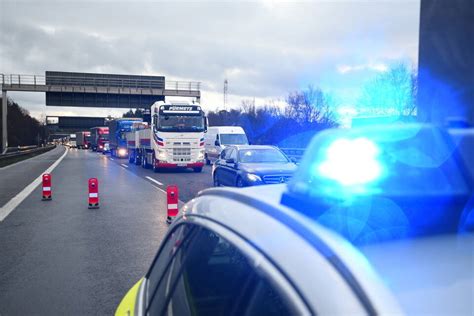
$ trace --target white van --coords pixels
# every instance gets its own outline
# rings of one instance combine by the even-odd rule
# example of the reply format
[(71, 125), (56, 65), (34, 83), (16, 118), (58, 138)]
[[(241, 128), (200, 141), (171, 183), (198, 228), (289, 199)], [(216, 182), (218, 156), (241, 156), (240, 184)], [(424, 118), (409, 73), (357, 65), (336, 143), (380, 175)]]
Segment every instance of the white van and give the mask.
[(226, 146), (233, 145), (248, 145), (248, 140), (245, 132), (242, 127), (238, 126), (217, 126), (213, 127), (208, 127), (208, 131), (205, 135), (205, 156), (206, 164), (211, 164), (217, 160), (221, 152)]

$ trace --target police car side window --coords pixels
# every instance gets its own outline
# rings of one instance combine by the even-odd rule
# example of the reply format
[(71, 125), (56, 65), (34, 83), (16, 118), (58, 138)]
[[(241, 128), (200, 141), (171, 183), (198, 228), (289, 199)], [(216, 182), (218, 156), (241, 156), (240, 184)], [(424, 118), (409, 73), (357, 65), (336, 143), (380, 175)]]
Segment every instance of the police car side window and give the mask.
[[(155, 260), (147, 276), (148, 281), (147, 290), (147, 306), (153, 306), (156, 310), (160, 304), (160, 299), (157, 300), (153, 299), (161, 296), (166, 290), (166, 283), (170, 274), (172, 260), (177, 254), (181, 245), (189, 241), (189, 237), (195, 227), (188, 225), (179, 225), (173, 232), (168, 235), (169, 236)], [(163, 299), (161, 299), (161, 303), (163, 303)]]
[(181, 254), (185, 256), (185, 260), (180, 259), (178, 264), (181, 268), (181, 272), (174, 283), (171, 296), (167, 298), (167, 305), (163, 312), (170, 315), (238, 315), (251, 314), (288, 315), (290, 310), (282, 298), (263, 277), (256, 272), (246, 256), (230, 243), (212, 231), (202, 228), (193, 237), (193, 241), (182, 248)]

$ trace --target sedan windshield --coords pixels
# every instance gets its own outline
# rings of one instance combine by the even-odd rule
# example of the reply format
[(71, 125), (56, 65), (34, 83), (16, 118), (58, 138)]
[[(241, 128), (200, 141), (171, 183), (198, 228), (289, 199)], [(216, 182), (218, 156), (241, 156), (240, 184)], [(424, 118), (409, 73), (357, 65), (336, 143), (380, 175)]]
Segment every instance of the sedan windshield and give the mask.
[(245, 134), (220, 134), (221, 143), (224, 145), (246, 145), (249, 143)]
[(166, 115), (161, 117), (160, 115), (157, 128), (159, 131), (170, 132), (200, 132), (204, 131), (205, 127), (204, 122), (204, 118), (201, 116), (174, 116), (176, 115), (170, 116)]
[(240, 150), (239, 153), (240, 162), (245, 163), (284, 163), (289, 162), (285, 155), (277, 149), (247, 149), (245, 150)]

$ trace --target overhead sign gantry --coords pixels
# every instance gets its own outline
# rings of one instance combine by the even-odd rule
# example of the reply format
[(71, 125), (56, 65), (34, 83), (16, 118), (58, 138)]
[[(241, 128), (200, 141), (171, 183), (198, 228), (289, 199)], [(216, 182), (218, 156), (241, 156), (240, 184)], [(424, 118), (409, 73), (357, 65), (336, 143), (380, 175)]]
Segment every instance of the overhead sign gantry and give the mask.
[(46, 71), (45, 75), (23, 75), (1, 74), (0, 81), (2, 92), (2, 107), (4, 115), (2, 115), (2, 147), (5, 151), (7, 147), (7, 91), (42, 92), (46, 94), (46, 106), (94, 107), (117, 108), (148, 108), (156, 101), (164, 100), (166, 96), (195, 98), (198, 103), (200, 99), (200, 82), (166, 81), (164, 76), (151, 76), (129, 75), (86, 73), (68, 72)]

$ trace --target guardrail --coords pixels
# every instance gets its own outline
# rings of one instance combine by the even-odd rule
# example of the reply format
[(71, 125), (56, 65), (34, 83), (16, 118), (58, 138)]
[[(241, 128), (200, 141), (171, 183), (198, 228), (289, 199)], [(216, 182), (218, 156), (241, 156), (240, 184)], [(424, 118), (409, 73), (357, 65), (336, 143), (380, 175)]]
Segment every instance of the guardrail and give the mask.
[(11, 87), (13, 86), (18, 87), (23, 85), (34, 86), (45, 86), (49, 85), (60, 86), (88, 87), (121, 88), (152, 89), (164, 89), (178, 91), (200, 91), (201, 82), (189, 81), (172, 81), (141, 78), (134, 79), (102, 78), (60, 76), (48, 75), (49, 76), (39, 75), (11, 74), (0, 74), (0, 83), (2, 86)]
[[(34, 146), (31, 148), (27, 148), (32, 146), (14, 147), (13, 149), (17, 148), (17, 150), (12, 152), (7, 151), (7, 153), (0, 155), (0, 167), (3, 167), (17, 161), (25, 159), (50, 150), (56, 147), (54, 144), (50, 146), (40, 147)], [(18, 149), (22, 148), (23, 150)]]
[(301, 158), (303, 157), (305, 150), (304, 148), (280, 148), (289, 158), (293, 158), (296, 162), (300, 162)]

